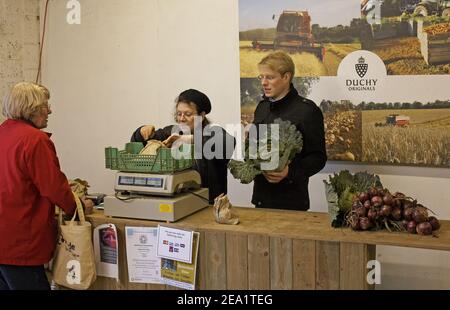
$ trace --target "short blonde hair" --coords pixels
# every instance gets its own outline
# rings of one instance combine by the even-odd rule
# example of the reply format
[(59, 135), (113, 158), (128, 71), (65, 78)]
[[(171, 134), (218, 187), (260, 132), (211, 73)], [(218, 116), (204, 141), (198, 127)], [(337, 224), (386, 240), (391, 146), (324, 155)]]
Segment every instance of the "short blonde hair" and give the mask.
[(14, 119), (31, 120), (32, 116), (48, 101), (50, 94), (46, 87), (30, 82), (21, 82), (14, 85), (7, 96), (3, 99), (2, 114), (9, 119)]
[(271, 53), (263, 58), (257, 65), (264, 65), (268, 66), (271, 70), (275, 71), (283, 75), (287, 73), (291, 74), (290, 82), (293, 78), (295, 73), (295, 65), (291, 57), (286, 53), (282, 51), (278, 51)]
[(44, 95), (48, 101), (50, 98), (50, 93), (48, 89), (45, 86), (38, 84), (37, 85), (41, 90), (44, 94)]

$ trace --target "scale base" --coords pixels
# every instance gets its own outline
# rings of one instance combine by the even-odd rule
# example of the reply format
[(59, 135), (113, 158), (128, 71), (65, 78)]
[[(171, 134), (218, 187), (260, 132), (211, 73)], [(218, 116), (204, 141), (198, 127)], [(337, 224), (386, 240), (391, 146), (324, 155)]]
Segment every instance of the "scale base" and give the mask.
[[(114, 196), (106, 196), (104, 199), (104, 214), (107, 216), (139, 219), (154, 220), (159, 221), (174, 222), (208, 206), (208, 201), (189, 193), (183, 193), (173, 197), (143, 196), (138, 196), (138, 198), (127, 200), (122, 200), (118, 199)], [(207, 199), (208, 199), (208, 189), (204, 188), (192, 192)]]

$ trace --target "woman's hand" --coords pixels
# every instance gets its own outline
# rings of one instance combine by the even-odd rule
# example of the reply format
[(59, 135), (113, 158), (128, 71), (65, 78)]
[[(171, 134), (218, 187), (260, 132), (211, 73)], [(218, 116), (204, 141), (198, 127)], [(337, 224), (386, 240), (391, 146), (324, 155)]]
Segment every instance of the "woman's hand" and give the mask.
[(84, 205), (84, 211), (85, 215), (88, 215), (93, 213), (93, 209), (95, 204), (94, 203), (91, 199), (88, 199), (84, 196), (79, 199), (81, 200), (83, 207)]
[(172, 134), (172, 135), (162, 142), (166, 147), (172, 147), (173, 143), (178, 140), (179, 140), (179, 143), (186, 144), (191, 144), (193, 140), (193, 135), (184, 135)]
[(152, 125), (145, 125), (141, 127), (140, 132), (141, 135), (145, 141), (149, 140), (153, 135), (155, 131), (155, 127)]

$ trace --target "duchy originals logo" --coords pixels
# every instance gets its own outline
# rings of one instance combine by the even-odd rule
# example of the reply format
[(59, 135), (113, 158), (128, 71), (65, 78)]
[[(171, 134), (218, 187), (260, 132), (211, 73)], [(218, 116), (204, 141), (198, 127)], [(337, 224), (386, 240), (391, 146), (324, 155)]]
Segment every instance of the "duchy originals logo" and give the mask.
[(357, 64), (355, 64), (355, 69), (359, 77), (362, 78), (366, 75), (368, 69), (368, 65), (369, 64), (365, 63), (365, 59), (362, 57), (360, 57)]
[(356, 101), (369, 98), (367, 97), (360, 97), (364, 94), (363, 96), (369, 95), (382, 94), (382, 90), (386, 76), (386, 68), (385, 64), (378, 55), (366, 50), (358, 50), (348, 54), (341, 62), (339, 65), (337, 74), (342, 83), (341, 85), (345, 88), (346, 98)]

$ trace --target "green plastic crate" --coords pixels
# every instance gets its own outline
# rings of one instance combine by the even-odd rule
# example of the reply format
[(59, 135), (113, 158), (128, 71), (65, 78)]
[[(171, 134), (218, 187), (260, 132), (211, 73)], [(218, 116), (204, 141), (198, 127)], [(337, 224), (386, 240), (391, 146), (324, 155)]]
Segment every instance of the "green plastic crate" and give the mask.
[(157, 155), (142, 155), (130, 153), (125, 150), (137, 149), (127, 144), (124, 150), (119, 151), (117, 148), (109, 147), (105, 148), (105, 165), (107, 169), (123, 171), (124, 172), (136, 172), (159, 173), (172, 173), (191, 168), (194, 162), (193, 155), (193, 145), (183, 145), (182, 148), (188, 147), (190, 156), (189, 158), (185, 158), (177, 159), (173, 157), (170, 148), (162, 148), (158, 150)]

